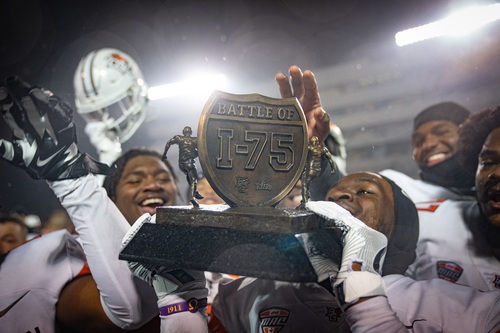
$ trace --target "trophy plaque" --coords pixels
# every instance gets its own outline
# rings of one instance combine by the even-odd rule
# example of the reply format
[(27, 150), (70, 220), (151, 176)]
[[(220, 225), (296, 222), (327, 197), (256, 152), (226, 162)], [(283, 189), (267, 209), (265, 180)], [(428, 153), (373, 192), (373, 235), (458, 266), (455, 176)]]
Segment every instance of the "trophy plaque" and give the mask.
[[(316, 253), (327, 257), (336, 263), (340, 263), (342, 249), (337, 229), (324, 228), (315, 214), (306, 210), (275, 207), (292, 189), (303, 173), (308, 157), (307, 125), (304, 113), (296, 98), (276, 99), (257, 94), (237, 95), (215, 90), (204, 106), (198, 126), (197, 147), (199, 162), (205, 176), (214, 190), (228, 204), (224, 205), (199, 205), (195, 202), (190, 206), (165, 206), (157, 208), (156, 224), (144, 224), (127, 246), (121, 252), (119, 259), (149, 263), (167, 267), (208, 271), (292, 282), (317, 282), (318, 278), (307, 256)], [(314, 239), (314, 248), (305, 249), (300, 239)]]

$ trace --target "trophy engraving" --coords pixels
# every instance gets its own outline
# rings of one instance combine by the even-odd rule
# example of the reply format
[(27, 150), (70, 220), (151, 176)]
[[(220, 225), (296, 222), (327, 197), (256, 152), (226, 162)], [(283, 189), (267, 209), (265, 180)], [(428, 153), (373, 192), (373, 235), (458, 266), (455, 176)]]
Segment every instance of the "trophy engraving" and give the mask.
[(307, 159), (307, 128), (304, 114), (296, 98), (276, 99), (256, 94), (238, 95), (215, 91), (206, 103), (201, 116), (198, 129), (198, 144), (200, 164), (207, 179), (219, 196), (225, 200), (231, 207), (272, 207), (284, 198), (301, 176)]

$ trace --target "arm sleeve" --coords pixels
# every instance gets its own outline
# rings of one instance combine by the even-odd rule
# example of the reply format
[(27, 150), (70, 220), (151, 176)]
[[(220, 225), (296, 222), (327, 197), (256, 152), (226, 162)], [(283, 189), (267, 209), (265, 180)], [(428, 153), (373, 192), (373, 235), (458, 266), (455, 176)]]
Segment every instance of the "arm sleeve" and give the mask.
[(118, 259), (121, 248), (121, 241), (130, 226), (115, 205), (108, 197), (104, 189), (100, 186), (96, 177), (91, 174), (84, 177), (52, 182), (47, 182), (53, 191), (69, 214), (79, 235), (93, 277), (96, 282), (100, 292), (102, 306), (107, 315), (114, 324), (124, 329), (132, 329), (141, 326), (154, 317), (158, 315), (157, 300), (156, 295), (152, 287), (134, 276), (127, 266), (127, 262)]
[(346, 312), (346, 320), (349, 325), (352, 332), (355, 333), (364, 333), (362, 332), (379, 333), (391, 332), (398, 333), (408, 333), (407, 329), (397, 316), (390, 306), (386, 296), (377, 296), (358, 303), (348, 308)]

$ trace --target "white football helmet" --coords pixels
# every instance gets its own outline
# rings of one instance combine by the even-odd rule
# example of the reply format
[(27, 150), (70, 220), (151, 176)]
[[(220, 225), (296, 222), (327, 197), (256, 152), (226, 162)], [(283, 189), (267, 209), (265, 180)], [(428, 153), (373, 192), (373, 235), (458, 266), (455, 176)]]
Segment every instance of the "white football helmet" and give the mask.
[(148, 87), (144, 80), (142, 73), (135, 60), (125, 53), (119, 50), (111, 48), (102, 48), (91, 52), (82, 58), (74, 74), (75, 103), (79, 114), (88, 122), (100, 121), (105, 123), (108, 130), (114, 131), (120, 143), (127, 141), (135, 132), (145, 119), (146, 113)]

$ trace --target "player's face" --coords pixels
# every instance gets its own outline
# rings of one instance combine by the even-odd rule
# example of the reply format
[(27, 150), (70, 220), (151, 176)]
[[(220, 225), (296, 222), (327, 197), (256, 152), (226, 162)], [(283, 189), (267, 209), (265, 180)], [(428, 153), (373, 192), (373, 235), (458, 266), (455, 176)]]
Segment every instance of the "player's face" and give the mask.
[(328, 192), (326, 196), (326, 200), (335, 202), (347, 210), (354, 216), (372, 228), (381, 232), (390, 239), (394, 225), (394, 200), (391, 186), (384, 178), (377, 174), (366, 172), (361, 172), (348, 175), (344, 177), (333, 187)]
[(483, 212), (492, 224), (500, 228), (500, 128), (497, 128), (490, 133), (486, 139), (479, 155), (479, 162), (476, 174), (476, 187), (479, 204)]
[(458, 131), (459, 127), (453, 122), (442, 120), (434, 120), (423, 124), (413, 131), (412, 138), (413, 157), (418, 166), (421, 167), (425, 166), (430, 167), (438, 164), (450, 158), (458, 152), (459, 148), (459, 138)]
[(116, 187), (116, 196), (112, 199), (130, 224), (133, 224), (143, 213), (155, 214), (157, 206), (176, 205), (177, 186), (171, 173), (165, 163), (158, 158), (151, 156), (138, 156), (131, 159), (126, 165)]
[(4, 254), (20, 245), (24, 243), (25, 239), (25, 235), (22, 228), (19, 224), (11, 222), (0, 223), (0, 254)]

